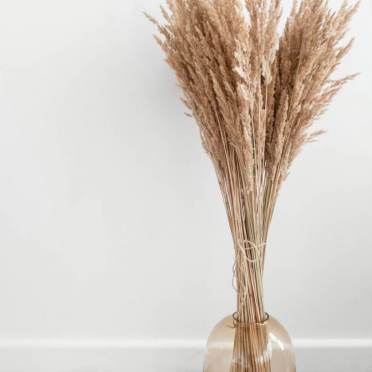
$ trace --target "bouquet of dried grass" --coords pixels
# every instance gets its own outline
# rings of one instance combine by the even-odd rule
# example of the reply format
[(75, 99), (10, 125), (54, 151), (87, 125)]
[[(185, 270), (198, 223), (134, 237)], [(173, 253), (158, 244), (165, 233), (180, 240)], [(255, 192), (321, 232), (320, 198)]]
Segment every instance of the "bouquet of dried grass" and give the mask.
[[(169, 10), (161, 9), (166, 23), (161, 24), (148, 15), (150, 20), (156, 24), (162, 37), (155, 36), (157, 41), (165, 52), (168, 64), (175, 70), (178, 82), (184, 92), (184, 101), (199, 126), (203, 145), (214, 165), (223, 197), (235, 247), (235, 277), (237, 293), (237, 307), (236, 320), (244, 324), (259, 323), (265, 319), (262, 282), (267, 236), (279, 190), (288, 173), (289, 167), (304, 144), (317, 138), (321, 131), (309, 132), (311, 125), (325, 110), (333, 97), (352, 76), (332, 81), (331, 75), (352, 46), (352, 41), (340, 46), (348, 24), (357, 7), (344, 1), (337, 11), (329, 10), (328, 0), (312, 0), (294, 1), (282, 35), (278, 37), (278, 26), (281, 15), (281, 0), (167, 0)], [(239, 359), (255, 359), (249, 356), (260, 348), (258, 340), (252, 347), (252, 339), (248, 343), (244, 334), (236, 332), (235, 353), (239, 353)], [(270, 358), (260, 369), (254, 361), (246, 362), (251, 366), (232, 366), (230, 371), (270, 371)]]

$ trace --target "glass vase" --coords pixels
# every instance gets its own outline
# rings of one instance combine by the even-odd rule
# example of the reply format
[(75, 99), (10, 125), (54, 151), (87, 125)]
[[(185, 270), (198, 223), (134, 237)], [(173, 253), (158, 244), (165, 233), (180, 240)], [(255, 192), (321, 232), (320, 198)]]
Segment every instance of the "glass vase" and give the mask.
[(204, 372), (296, 372), (295, 358), (290, 337), (284, 327), (274, 318), (269, 315), (263, 323), (256, 323), (242, 324), (237, 322), (233, 316), (228, 316), (218, 323), (208, 338), (207, 349), (204, 361)]

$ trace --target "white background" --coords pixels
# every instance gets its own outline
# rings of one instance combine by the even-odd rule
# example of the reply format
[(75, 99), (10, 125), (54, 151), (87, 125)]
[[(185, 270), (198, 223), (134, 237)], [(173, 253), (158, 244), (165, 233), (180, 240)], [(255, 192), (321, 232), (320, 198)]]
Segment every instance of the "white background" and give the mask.
[[(155, 29), (142, 16), (143, 9), (157, 16), (159, 0), (64, 0), (1, 0), (0, 8), (0, 338), (3, 342), (30, 339), (204, 340), (216, 322), (234, 311), (235, 295), (231, 285), (233, 249), (222, 202), (212, 166), (201, 146), (198, 132), (193, 120), (186, 117), (173, 74), (163, 61), (164, 56), (151, 37)], [(265, 275), (266, 310), (282, 321), (295, 339), (372, 339), (372, 237), (371, 233), (372, 211), (372, 60), (371, 35), (372, 11), (370, 2), (365, 0), (350, 30), (356, 38), (355, 47), (340, 69), (342, 73), (361, 72), (360, 76), (343, 90), (317, 125), (328, 130), (318, 143), (308, 145), (296, 162), (282, 190), (271, 229)]]

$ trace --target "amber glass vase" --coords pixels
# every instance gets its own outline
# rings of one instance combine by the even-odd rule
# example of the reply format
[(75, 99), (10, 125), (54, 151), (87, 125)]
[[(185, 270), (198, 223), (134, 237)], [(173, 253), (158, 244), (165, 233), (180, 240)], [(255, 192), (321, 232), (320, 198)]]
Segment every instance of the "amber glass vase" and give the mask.
[[(284, 327), (274, 318), (269, 315), (263, 323), (242, 324), (235, 321), (233, 316), (229, 316), (218, 323), (210, 335), (208, 340), (204, 363), (204, 372), (295, 372), (295, 358), (290, 337)], [(236, 343), (238, 338), (239, 344)]]

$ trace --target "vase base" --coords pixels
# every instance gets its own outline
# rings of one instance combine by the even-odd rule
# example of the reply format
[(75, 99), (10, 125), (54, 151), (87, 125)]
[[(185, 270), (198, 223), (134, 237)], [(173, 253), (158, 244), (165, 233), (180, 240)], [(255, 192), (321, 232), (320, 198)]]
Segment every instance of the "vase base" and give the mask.
[(212, 332), (208, 339), (207, 348), (204, 361), (204, 372), (294, 372), (296, 371), (294, 354), (290, 336), (283, 326), (274, 318), (270, 316), (265, 322), (243, 327), (235, 326), (233, 316), (228, 316), (218, 323)]

